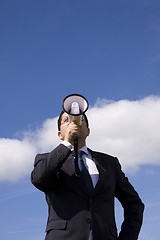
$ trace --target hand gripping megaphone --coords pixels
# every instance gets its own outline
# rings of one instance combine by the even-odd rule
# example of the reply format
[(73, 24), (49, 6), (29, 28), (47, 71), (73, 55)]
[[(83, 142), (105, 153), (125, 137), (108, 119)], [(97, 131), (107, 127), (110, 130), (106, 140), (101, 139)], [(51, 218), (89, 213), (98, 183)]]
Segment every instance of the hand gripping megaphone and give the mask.
[[(71, 94), (64, 98), (63, 102), (62, 103), (63, 110), (67, 113), (68, 113), (69, 121), (70, 122), (74, 121), (75, 123), (76, 121), (77, 125), (81, 125), (82, 117), (85, 112), (86, 112), (89, 106), (87, 99), (83, 96), (79, 94)], [(78, 176), (80, 175), (80, 172), (78, 164), (78, 139), (76, 135), (74, 135), (74, 144), (75, 162), (75, 175)]]

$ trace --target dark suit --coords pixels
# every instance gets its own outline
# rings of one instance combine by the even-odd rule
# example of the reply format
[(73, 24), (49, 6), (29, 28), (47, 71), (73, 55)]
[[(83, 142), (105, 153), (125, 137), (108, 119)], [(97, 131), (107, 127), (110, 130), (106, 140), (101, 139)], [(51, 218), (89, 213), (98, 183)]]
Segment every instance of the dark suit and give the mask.
[[(71, 150), (62, 144), (61, 144), (51, 152), (46, 154), (38, 154), (36, 157), (34, 167), (31, 176), (32, 183), (39, 189), (45, 192), (49, 210), (49, 214), (46, 231), (46, 240), (88, 240), (90, 228), (92, 228), (93, 240), (134, 240), (138, 239), (138, 235), (142, 222), (142, 218), (144, 206), (137, 193), (128, 181), (121, 169), (118, 159), (103, 153), (95, 152), (88, 149), (90, 152), (99, 172), (99, 180), (95, 187), (91, 197), (88, 197), (81, 177), (76, 177), (74, 174), (75, 170), (74, 163), (74, 158), (71, 153)], [(114, 215), (114, 197), (117, 197), (124, 209), (124, 220), (121, 231), (118, 238)]]

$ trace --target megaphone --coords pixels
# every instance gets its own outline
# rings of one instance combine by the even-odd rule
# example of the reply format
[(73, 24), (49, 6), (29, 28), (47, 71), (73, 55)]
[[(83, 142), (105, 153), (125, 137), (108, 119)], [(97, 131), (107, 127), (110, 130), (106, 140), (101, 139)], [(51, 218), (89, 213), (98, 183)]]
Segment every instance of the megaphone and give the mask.
[(80, 125), (81, 124), (81, 120), (82, 116), (87, 110), (89, 106), (87, 99), (83, 96), (79, 94), (71, 94), (64, 98), (64, 99), (62, 103), (63, 110), (67, 113), (68, 113), (69, 119), (70, 122), (75, 121), (76, 121), (76, 123)]
[[(75, 122), (79, 125), (81, 125), (82, 117), (83, 115), (87, 110), (89, 106), (88, 102), (86, 98), (79, 94), (71, 94), (64, 98), (63, 102), (62, 103), (63, 110), (67, 113), (68, 113), (69, 122)], [(76, 176), (80, 176), (80, 171), (78, 163), (78, 138), (75, 134), (73, 137), (74, 143), (75, 161), (75, 174)]]

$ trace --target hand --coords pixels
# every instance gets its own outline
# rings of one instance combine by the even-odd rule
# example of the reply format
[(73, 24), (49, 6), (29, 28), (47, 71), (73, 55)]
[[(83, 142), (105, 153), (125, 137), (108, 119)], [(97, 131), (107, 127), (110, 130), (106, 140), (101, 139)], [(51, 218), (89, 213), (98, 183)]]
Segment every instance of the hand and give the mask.
[(74, 140), (73, 136), (76, 135), (78, 138), (79, 136), (79, 126), (73, 122), (71, 122), (71, 123), (67, 125), (66, 132), (64, 137), (64, 141), (65, 140), (69, 142), (73, 145), (74, 144)]

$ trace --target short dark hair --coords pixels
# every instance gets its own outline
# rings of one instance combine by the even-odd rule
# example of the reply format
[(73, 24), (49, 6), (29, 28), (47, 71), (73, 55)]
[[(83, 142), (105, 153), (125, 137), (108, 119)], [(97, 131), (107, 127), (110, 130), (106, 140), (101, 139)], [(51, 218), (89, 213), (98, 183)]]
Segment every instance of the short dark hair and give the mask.
[(63, 109), (60, 114), (57, 122), (58, 124), (58, 130), (60, 131), (61, 122), (62, 116), (65, 111)]
[[(63, 113), (65, 113), (65, 112), (63, 109), (60, 114), (57, 122), (58, 126), (58, 131), (60, 131), (61, 121)], [(83, 116), (86, 122), (87, 127), (88, 129), (89, 125), (88, 119), (85, 113), (84, 112)]]

